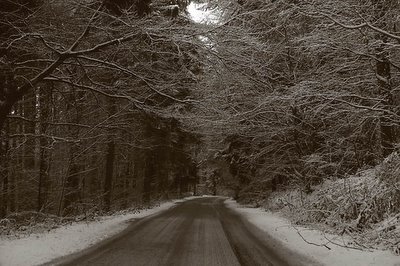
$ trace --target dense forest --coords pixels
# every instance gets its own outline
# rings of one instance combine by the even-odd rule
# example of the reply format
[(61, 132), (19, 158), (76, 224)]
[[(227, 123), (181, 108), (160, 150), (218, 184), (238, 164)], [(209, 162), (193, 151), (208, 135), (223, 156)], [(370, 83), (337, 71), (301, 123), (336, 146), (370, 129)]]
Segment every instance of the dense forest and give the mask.
[(150, 16), (150, 3), (142, 1), (135, 4), (128, 1), (87, 1), (83, 3), (72, 1), (2, 1), (1, 46), (1, 79), (0, 104), (1, 145), (1, 192), (0, 216), (27, 210), (64, 215), (71, 215), (91, 211), (123, 208), (135, 203), (148, 203), (153, 199), (167, 198), (188, 190), (194, 182), (196, 167), (192, 157), (193, 147), (199, 140), (198, 136), (184, 129), (174, 113), (187, 112), (190, 93), (188, 89), (196, 81), (196, 70), (198, 63), (195, 46), (185, 36), (185, 21), (172, 22), (169, 15)]
[[(400, 156), (397, 152), (399, 138), (400, 104), (400, 3), (395, 0), (304, 1), (294, 0), (246, 0), (192, 1), (207, 4), (202, 8), (212, 11), (215, 18), (201, 23), (192, 20), (186, 10), (191, 1), (138, 0), (101, 1), (29, 0), (0, 0), (0, 218), (24, 211), (31, 211), (66, 216), (121, 209), (179, 196), (203, 186), (204, 193), (231, 195), (240, 200), (261, 204), (267, 201), (280, 201), (273, 206), (302, 212), (302, 222), (322, 222), (349, 232), (365, 230), (389, 217), (400, 217)], [(296, 206), (282, 192), (301, 197)]]

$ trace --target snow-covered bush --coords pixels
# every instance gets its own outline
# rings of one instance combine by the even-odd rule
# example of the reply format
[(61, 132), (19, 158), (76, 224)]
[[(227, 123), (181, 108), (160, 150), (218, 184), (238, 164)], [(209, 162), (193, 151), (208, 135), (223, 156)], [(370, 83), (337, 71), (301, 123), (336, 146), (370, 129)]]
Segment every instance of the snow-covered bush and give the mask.
[(394, 202), (396, 206), (392, 206), (398, 209), (393, 210), (395, 211), (400, 211), (400, 156), (398, 152), (394, 152), (386, 158), (381, 164), (380, 168), (378, 172), (378, 177), (389, 186), (393, 190), (394, 198), (397, 198), (397, 204)]
[(327, 180), (323, 183), (315, 187), (311, 194), (306, 194), (300, 190), (296, 189), (289, 191), (272, 194), (267, 204), (267, 208), (278, 209), (290, 217), (293, 222), (297, 224), (319, 224), (325, 228), (334, 230), (338, 233), (350, 235), (355, 238), (357, 243), (365, 243), (365, 245), (379, 245), (392, 248), (398, 253), (400, 246), (400, 211), (399, 193), (392, 183), (381, 177), (381, 175), (388, 177), (400, 170), (392, 165), (396, 164), (400, 165), (400, 163), (397, 159), (395, 163), (389, 164), (394, 170), (390, 172), (381, 172), (389, 168), (386, 161), (375, 169), (371, 169), (360, 172), (356, 175), (341, 179), (331, 180)]

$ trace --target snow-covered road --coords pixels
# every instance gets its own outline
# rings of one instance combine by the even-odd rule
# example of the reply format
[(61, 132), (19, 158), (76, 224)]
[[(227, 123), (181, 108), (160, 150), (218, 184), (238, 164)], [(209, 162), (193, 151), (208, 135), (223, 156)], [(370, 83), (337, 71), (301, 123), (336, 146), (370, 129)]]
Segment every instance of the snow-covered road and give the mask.
[[(177, 249), (179, 256), (167, 257), (178, 264), (186, 263), (188, 258), (196, 255), (198, 251), (215, 252), (219, 246), (227, 252), (224, 256), (210, 257), (208, 261), (197, 258), (197, 262), (205, 261), (209, 266), (212, 261), (229, 259), (242, 265), (251, 265), (252, 260), (264, 261), (267, 266), (267, 260), (280, 261), (279, 256), (299, 257), (299, 266), (302, 259), (304, 265), (319, 264), (323, 265), (358, 266), (376, 265), (383, 266), (400, 266), (400, 257), (393, 254), (388, 251), (361, 251), (338, 246), (343, 244), (342, 239), (316, 230), (311, 230), (291, 225), (289, 221), (274, 213), (266, 212), (262, 209), (248, 208), (241, 206), (232, 200), (225, 200), (225, 205), (235, 212), (230, 212), (221, 205), (223, 198), (203, 197), (193, 197), (183, 200), (165, 203), (158, 207), (138, 213), (134, 213), (104, 217), (98, 221), (88, 222), (81, 222), (55, 229), (47, 233), (35, 234), (18, 239), (0, 238), (0, 266), (15, 266), (38, 265), (84, 250), (89, 247), (121, 232), (129, 226), (133, 220), (156, 215), (157, 219), (148, 218), (162, 229), (164, 224), (174, 225), (182, 223), (188, 228), (184, 233), (179, 225), (174, 232), (170, 230), (165, 231), (172, 242), (167, 245), (182, 247)], [(212, 248), (215, 241), (207, 241), (206, 235), (211, 239), (216, 238), (220, 244)], [(147, 250), (151, 250), (151, 247), (145, 247), (143, 240), (139, 245)], [(180, 242), (173, 237), (174, 233), (178, 236), (182, 236)], [(201, 238), (203, 241), (208, 247), (201, 247)], [(154, 253), (155, 263), (160, 258)], [(173, 206), (181, 207), (168, 211)], [(277, 259), (274, 250), (278, 250)], [(249, 251), (252, 256), (245, 256)], [(182, 252), (189, 248), (188, 253)], [(197, 234), (190, 234), (191, 230)], [(264, 256), (264, 252), (274, 254), (268, 254)], [(194, 200), (184, 204), (188, 200)], [(163, 211), (167, 213), (161, 215)]]
[(206, 197), (198, 199), (194, 199), (183, 202), (170, 209), (155, 216), (135, 222), (121, 234), (111, 240), (69, 257), (56, 261), (63, 266), (96, 266), (100, 265), (137, 266), (161, 266), (165, 265), (174, 266), (242, 266), (273, 265), (286, 266), (317, 265), (307, 258), (286, 249), (277, 241), (240, 218), (236, 213), (228, 209), (224, 204), (225, 198), (217, 197)]

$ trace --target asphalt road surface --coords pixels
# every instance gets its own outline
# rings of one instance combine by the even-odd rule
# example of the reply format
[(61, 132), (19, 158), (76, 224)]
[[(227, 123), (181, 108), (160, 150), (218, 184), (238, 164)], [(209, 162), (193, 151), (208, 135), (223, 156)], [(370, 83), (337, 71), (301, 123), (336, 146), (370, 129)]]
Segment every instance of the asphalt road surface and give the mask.
[(49, 264), (78, 266), (83, 265), (89, 265), (98, 266), (103, 265), (122, 266), (127, 265), (140, 266), (144, 265), (153, 266), (233, 266), (244, 265), (248, 266), (267, 265), (314, 265), (314, 263), (298, 255), (284, 249), (279, 242), (271, 238), (265, 233), (250, 224), (233, 211), (224, 206), (224, 198), (210, 197), (195, 199), (180, 203), (175, 207), (154, 216), (135, 221), (122, 233), (89, 249)]

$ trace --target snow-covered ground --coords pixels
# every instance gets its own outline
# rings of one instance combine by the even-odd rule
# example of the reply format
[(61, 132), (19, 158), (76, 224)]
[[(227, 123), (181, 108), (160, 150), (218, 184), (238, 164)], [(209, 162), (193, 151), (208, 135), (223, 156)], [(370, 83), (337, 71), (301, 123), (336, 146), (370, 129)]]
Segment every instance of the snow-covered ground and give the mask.
[(310, 258), (315, 261), (328, 266), (367, 266), (371, 265), (388, 266), (400, 266), (400, 256), (397, 256), (389, 251), (362, 251), (339, 246), (340, 245), (344, 246), (344, 240), (339, 236), (329, 235), (317, 230), (313, 230), (298, 226), (294, 226), (286, 219), (275, 213), (269, 212), (259, 208), (251, 208), (243, 207), (233, 200), (225, 200), (226, 205), (239, 213), (250, 222), (273, 237), (280, 241), (291, 250)]
[(18, 239), (14, 239), (0, 238), (0, 266), (14, 266), (37, 265), (45, 263), (57, 258), (71, 254), (82, 250), (100, 241), (117, 234), (128, 227), (128, 220), (142, 218), (168, 209), (175, 205), (175, 203), (191, 199), (196, 197), (189, 197), (182, 200), (178, 200), (171, 202), (166, 202), (155, 208), (141, 211), (138, 213), (132, 213), (102, 217), (99, 221), (81, 222), (55, 229), (47, 233), (34, 234)]
[[(100, 241), (117, 234), (126, 228), (129, 220), (141, 218), (169, 209), (177, 203), (198, 197), (189, 197), (182, 200), (164, 203), (155, 208), (135, 213), (102, 217), (99, 221), (81, 222), (55, 229), (47, 233), (35, 234), (18, 239), (0, 238), (0, 266), (14, 266), (37, 265), (45, 263), (57, 258), (71, 254), (82, 250)], [(343, 241), (340, 237), (327, 234), (319, 231), (291, 225), (289, 221), (275, 213), (267, 212), (262, 209), (244, 207), (231, 200), (226, 200), (227, 206), (238, 212), (250, 222), (266, 232), (292, 250), (322, 264), (336, 266), (366, 266), (370, 265), (389, 266), (400, 266), (400, 256), (395, 255), (388, 251), (361, 251), (338, 246), (332, 242), (343, 245)]]

